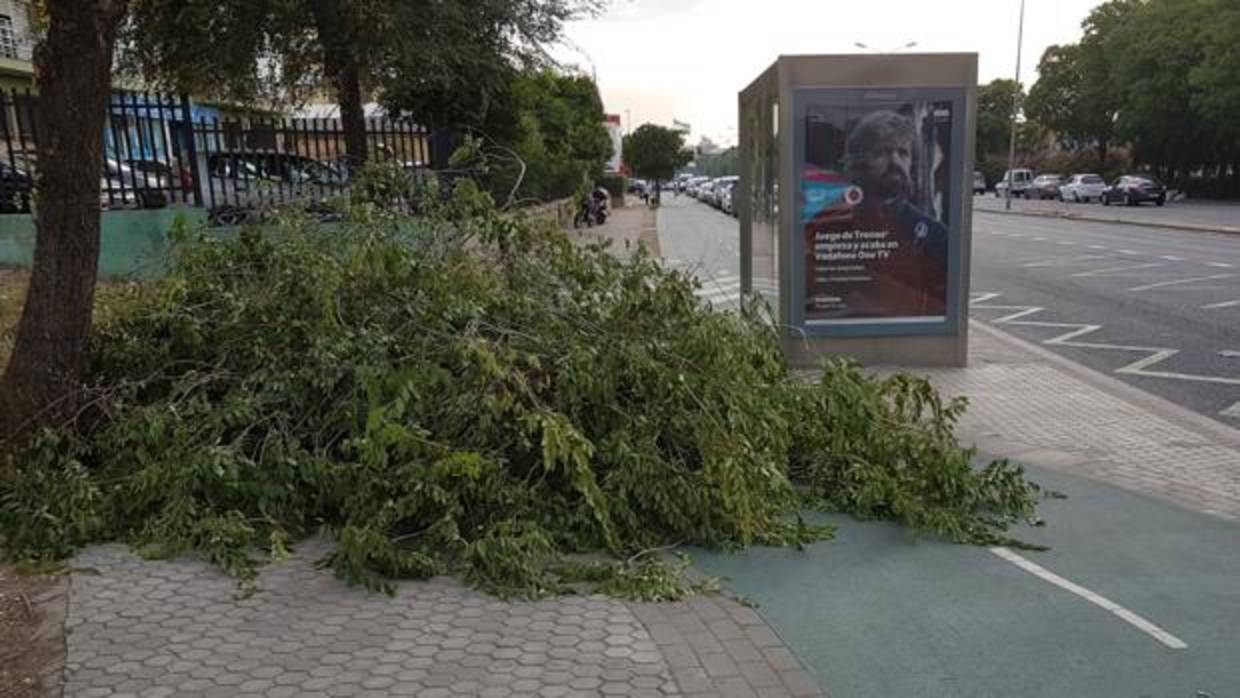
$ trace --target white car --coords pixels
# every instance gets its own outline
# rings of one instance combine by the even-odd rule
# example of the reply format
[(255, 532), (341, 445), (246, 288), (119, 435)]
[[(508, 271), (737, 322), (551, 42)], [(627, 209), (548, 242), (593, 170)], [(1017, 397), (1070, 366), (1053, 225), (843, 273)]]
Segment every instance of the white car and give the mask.
[(1061, 199), (1065, 201), (1084, 202), (1095, 200), (1100, 200), (1106, 187), (1105, 182), (1101, 176), (1094, 174), (1074, 174), (1059, 188)]
[(715, 180), (712, 192), (712, 197), (709, 202), (717, 208), (723, 209), (723, 193), (738, 180), (739, 176), (724, 176)]
[(1032, 170), (1025, 168), (1019, 168), (1012, 170), (1006, 171), (1002, 179), (995, 184), (994, 193), (996, 197), (1002, 198), (1006, 196), (1007, 190), (1010, 186), (1013, 198), (1027, 196), (1035, 178)]

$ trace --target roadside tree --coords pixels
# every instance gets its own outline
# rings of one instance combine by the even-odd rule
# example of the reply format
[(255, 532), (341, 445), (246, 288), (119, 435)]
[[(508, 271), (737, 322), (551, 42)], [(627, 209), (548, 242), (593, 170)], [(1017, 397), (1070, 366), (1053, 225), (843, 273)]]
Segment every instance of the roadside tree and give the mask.
[(111, 69), (117, 32), (128, 8), (127, 0), (46, 0), (41, 8), (45, 13), (46, 31), (35, 52), (36, 82), (40, 95), (38, 110), (44, 141), (37, 183), (36, 237), (31, 278), (12, 354), (0, 385), (0, 437), (15, 436), (41, 424), (57, 424), (73, 418), (79, 411), (78, 377), (90, 330), (100, 242), (99, 168), (103, 158), (102, 136), (111, 86)]
[(623, 147), (626, 162), (636, 176), (653, 182), (657, 198), (660, 183), (672, 179), (677, 169), (692, 161), (692, 152), (685, 148), (683, 134), (678, 131), (652, 124), (644, 124), (624, 138)]
[(162, 88), (240, 100), (266, 99), (275, 104), (301, 101), (329, 87), (337, 100), (348, 156), (355, 165), (368, 160), (364, 103), (377, 100), (396, 113), (410, 113), (428, 126), (475, 125), (484, 117), (492, 100), (518, 68), (549, 64), (546, 47), (560, 38), (564, 21), (598, 11), (602, 0), (472, 0), (468, 2), (439, 2), (435, 0), (135, 0), (135, 9), (124, 30), (124, 68)]

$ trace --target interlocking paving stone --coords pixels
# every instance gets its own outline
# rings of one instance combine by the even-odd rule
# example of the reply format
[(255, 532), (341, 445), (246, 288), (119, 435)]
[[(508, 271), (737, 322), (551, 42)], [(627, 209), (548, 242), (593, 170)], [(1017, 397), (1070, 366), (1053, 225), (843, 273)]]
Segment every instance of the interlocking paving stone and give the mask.
[(976, 444), (986, 455), (1001, 456), (1055, 470), (1083, 475), (1178, 504), (1184, 508), (1240, 521), (1240, 446), (1220, 442), (1214, 435), (1182, 425), (1145, 407), (1076, 377), (1064, 369), (984, 331), (975, 329), (970, 335), (970, 367), (963, 369), (915, 369), (947, 394), (968, 396), (971, 405), (959, 424), (962, 441)]
[(576, 696), (787, 695), (793, 689), (822, 696), (819, 686), (753, 610), (722, 596), (698, 597), (682, 602), (655, 604), (628, 603), (601, 596), (557, 598), (535, 602), (497, 600), (448, 578), (398, 583), (393, 597), (348, 587), (313, 565), (331, 549), (323, 540), (301, 544), (292, 558), (263, 568), (256, 594), (240, 595), (236, 583), (201, 560), (145, 561), (118, 545), (97, 546), (80, 553), (73, 566), (92, 571), (72, 577), (66, 623), (65, 696), (259, 696), (263, 698), (369, 696)]

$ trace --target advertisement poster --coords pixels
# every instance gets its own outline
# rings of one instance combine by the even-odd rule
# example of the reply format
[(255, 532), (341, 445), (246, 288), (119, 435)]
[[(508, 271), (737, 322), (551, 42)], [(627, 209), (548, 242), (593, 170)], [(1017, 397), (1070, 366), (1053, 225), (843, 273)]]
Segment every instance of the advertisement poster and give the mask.
[(799, 164), (799, 234), (804, 235), (804, 283), (803, 316), (806, 322), (857, 321), (943, 320), (947, 313), (952, 190), (955, 151), (952, 141), (955, 104), (950, 100), (901, 100), (892, 95), (877, 97), (850, 90), (809, 92), (797, 121), (803, 156)]

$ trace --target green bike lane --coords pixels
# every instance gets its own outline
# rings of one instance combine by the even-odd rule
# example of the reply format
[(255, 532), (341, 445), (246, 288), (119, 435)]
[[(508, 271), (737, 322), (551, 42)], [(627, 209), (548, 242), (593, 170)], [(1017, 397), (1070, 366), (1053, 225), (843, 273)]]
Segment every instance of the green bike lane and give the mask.
[[(758, 605), (758, 610), (835, 698), (896, 697), (1052, 696), (1221, 698), (1240, 695), (1240, 525), (1179, 509), (1105, 484), (1055, 472), (1030, 469), (1030, 478), (1069, 497), (1043, 502), (1044, 526), (1016, 530), (1021, 540), (1052, 546), (1047, 552), (1013, 552), (1079, 587), (1074, 591), (1063, 589), (983, 547), (961, 546), (912, 535), (897, 526), (836, 516), (825, 517), (839, 526), (835, 539), (808, 547), (805, 551), (757, 548), (736, 555), (693, 551), (697, 568), (727, 578), (727, 587)], [(1156, 626), (1151, 634), (1085, 598), (1091, 591)], [(1176, 649), (1163, 643), (1177, 640), (1188, 646)]]

